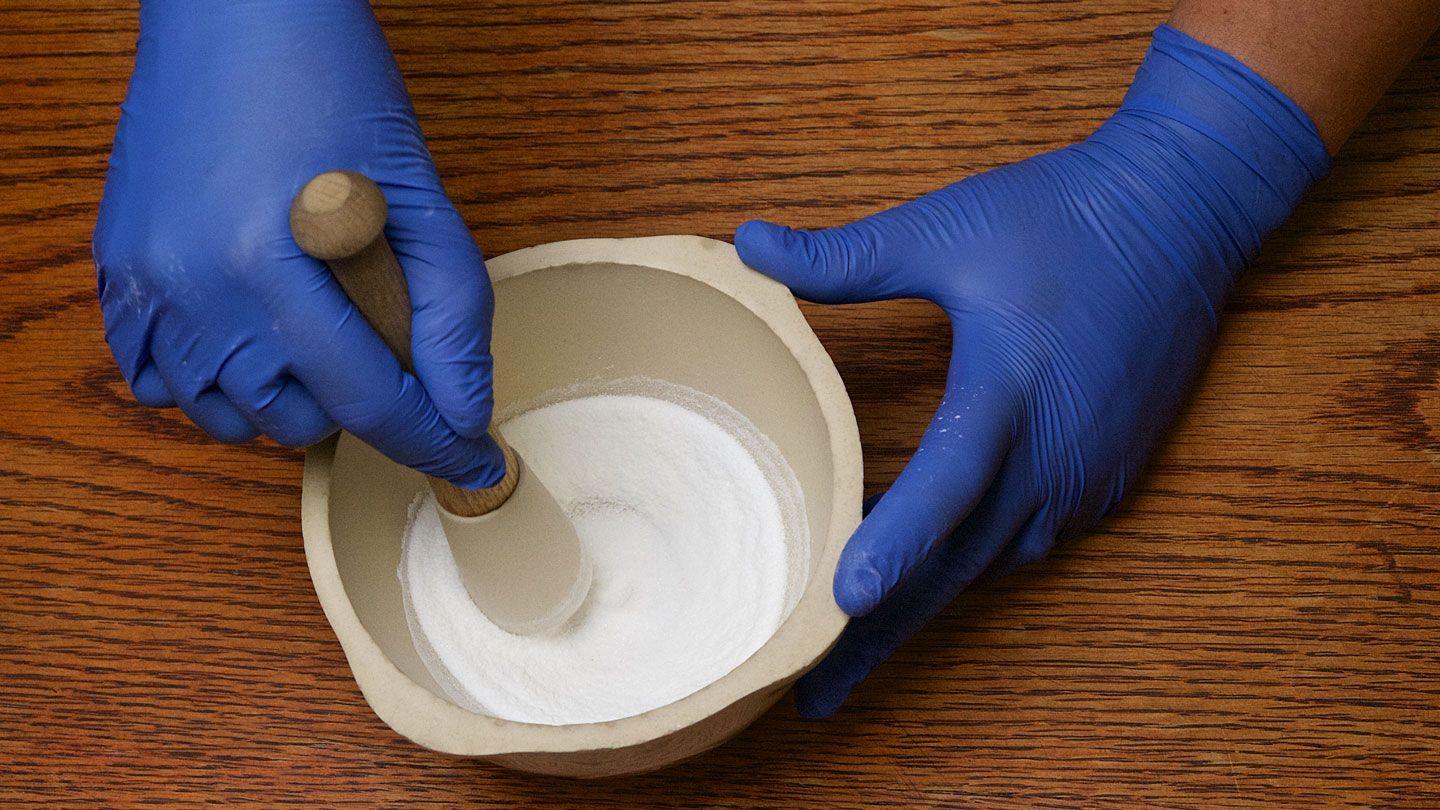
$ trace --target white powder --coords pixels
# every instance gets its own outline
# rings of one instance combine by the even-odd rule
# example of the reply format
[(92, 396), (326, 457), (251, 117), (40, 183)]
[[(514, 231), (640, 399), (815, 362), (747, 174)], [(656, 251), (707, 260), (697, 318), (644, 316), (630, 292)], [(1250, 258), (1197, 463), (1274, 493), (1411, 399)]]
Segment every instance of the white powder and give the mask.
[(434, 498), (427, 492), (416, 500), (405, 538), (399, 572), (416, 650), (445, 693), (462, 707), (501, 718), (547, 724), (598, 722), (635, 715), (687, 696), (736, 668), (772, 635), (799, 595), (808, 556), (808, 535), (799, 485), (777, 448), (738, 412), (714, 398), (669, 383), (637, 378), (607, 385), (600, 393), (564, 396), (503, 423), (504, 434), (569, 515), (594, 566), (594, 585), (576, 617), (556, 632), (534, 636), (512, 636), (489, 621), (468, 598), (438, 520)]

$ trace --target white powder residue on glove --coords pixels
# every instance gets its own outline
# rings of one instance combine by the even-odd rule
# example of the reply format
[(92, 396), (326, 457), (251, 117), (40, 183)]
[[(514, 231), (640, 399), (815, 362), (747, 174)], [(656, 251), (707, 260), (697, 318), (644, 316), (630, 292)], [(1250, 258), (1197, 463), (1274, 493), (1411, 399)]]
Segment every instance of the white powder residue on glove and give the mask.
[(442, 531), (433, 496), (426, 492), (414, 504), (399, 569), (412, 635), (424, 663), (450, 698), (466, 708), (505, 719), (548, 724), (595, 722), (632, 716), (689, 695), (733, 670), (771, 637), (796, 600), (807, 562), (808, 537), (800, 488), (778, 449), (736, 410), (701, 393), (655, 380), (630, 380), (643, 394), (606, 393), (563, 400), (521, 414), (502, 425), (504, 434), (569, 515), (594, 568), (594, 584), (585, 604), (567, 626), (544, 635), (515, 636), (492, 624), (469, 599)]

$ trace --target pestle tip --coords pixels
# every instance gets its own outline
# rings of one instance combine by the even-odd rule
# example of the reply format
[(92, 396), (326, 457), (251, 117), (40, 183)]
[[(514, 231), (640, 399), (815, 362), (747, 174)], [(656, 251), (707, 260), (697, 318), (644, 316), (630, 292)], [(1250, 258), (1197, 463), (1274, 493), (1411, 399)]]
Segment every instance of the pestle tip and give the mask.
[(593, 569), (570, 520), (539, 479), (526, 469), (517, 455), (511, 465), (516, 478), (513, 491), (503, 504), (485, 514), (469, 517), (456, 514), (439, 503), (440, 520), (467, 591), (478, 608), (500, 628), (517, 635), (531, 635), (556, 630), (572, 618), (584, 603), (593, 581)]

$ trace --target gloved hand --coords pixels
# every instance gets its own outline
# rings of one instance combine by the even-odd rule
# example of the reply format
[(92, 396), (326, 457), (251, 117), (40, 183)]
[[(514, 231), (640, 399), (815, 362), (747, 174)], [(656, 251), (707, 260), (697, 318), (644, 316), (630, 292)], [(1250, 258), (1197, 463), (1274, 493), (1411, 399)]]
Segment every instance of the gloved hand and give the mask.
[(847, 543), (833, 584), (838, 606), (854, 617), (834, 652), (796, 685), (799, 708), (810, 717), (830, 715), (859, 681), (979, 576), (993, 577), (1045, 556), (1057, 541), (1091, 526), (1120, 502), (1182, 403), (1215, 340), (1220, 308), (1238, 273), (1328, 167), (1328, 157), (1313, 124), (1295, 104), (1240, 62), (1169, 27), (1161, 27), (1120, 110), (1084, 142), (967, 179), (910, 203), (839, 228), (804, 233), (757, 221), (740, 226), (735, 243), (744, 262), (788, 285), (800, 297), (829, 304), (899, 298), (928, 298), (946, 310), (954, 332), (951, 361), (944, 399), (911, 461)]
[[(116, 137), (93, 249), (108, 342), (137, 400), (156, 407), (177, 405), (198, 425), (221, 441), (244, 441), (262, 432), (291, 447), (312, 444), (342, 426), (399, 462), (470, 488), (494, 484), (504, 472), (501, 455), (485, 434), (491, 415), (491, 292), (481, 257), (465, 224), (442, 189), (390, 50), (365, 0), (282, 0), (216, 3), (144, 0), (136, 64)], [(388, 236), (405, 272), (414, 309), (411, 341), (417, 378), (406, 373), (322, 264), (303, 254), (291, 238), (287, 218), (293, 194), (314, 175), (332, 169), (358, 170), (378, 181), (390, 205)]]

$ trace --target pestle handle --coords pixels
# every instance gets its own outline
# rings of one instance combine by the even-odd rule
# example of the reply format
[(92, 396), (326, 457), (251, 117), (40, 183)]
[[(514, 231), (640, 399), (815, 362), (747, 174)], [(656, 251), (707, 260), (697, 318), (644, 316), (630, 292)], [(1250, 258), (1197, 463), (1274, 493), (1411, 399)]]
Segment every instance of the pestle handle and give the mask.
[[(332, 171), (314, 177), (295, 197), (290, 214), (291, 231), (297, 243), (307, 254), (325, 261), (352, 302), (382, 338), (407, 372), (414, 373), (411, 351), (411, 326), (412, 308), (404, 274), (383, 232), (389, 212), (382, 192), (371, 179), (354, 171)], [(520, 468), (514, 451), (492, 426), (488, 434), (501, 447), (506, 465), (505, 476), (495, 487), (467, 491), (435, 477), (427, 479), (440, 505), (450, 513), (464, 518), (488, 514), (504, 504), (516, 488)]]

